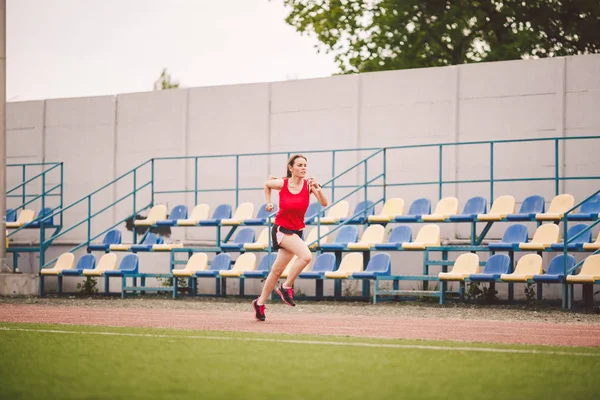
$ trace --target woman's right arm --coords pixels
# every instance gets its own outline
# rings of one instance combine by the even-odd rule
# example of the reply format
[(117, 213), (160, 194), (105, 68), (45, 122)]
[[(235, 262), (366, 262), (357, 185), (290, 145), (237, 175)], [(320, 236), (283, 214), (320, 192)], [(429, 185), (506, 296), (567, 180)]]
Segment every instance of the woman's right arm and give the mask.
[(267, 211), (270, 212), (274, 209), (274, 207), (271, 201), (271, 193), (272, 189), (279, 190), (283, 187), (283, 179), (281, 179), (275, 178), (277, 179), (272, 179), (268, 180), (265, 184), (264, 190), (266, 202), (267, 205), (266, 208)]

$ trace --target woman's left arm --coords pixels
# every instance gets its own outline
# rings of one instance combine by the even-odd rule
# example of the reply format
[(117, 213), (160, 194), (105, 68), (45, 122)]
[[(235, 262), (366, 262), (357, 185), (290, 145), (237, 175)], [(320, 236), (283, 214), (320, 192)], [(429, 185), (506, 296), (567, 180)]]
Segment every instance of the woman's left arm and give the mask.
[(309, 178), (309, 183), (310, 191), (312, 192), (323, 207), (327, 207), (328, 205), (328, 201), (325, 195), (322, 190), (321, 186), (315, 178)]

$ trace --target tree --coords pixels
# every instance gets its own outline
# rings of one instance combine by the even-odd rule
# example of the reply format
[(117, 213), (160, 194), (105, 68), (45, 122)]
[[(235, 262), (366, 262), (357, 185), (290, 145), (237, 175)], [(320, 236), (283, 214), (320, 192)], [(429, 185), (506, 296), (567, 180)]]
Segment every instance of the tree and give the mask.
[(155, 81), (154, 86), (154, 90), (163, 90), (177, 88), (179, 87), (179, 82), (171, 82), (171, 78), (170, 74), (167, 73), (167, 69), (165, 68), (162, 72), (159, 78)]
[(318, 49), (333, 53), (342, 73), (348, 73), (452, 65), (475, 62), (558, 56), (600, 52), (600, 0), (369, 0), (283, 0), (289, 11), (285, 21), (302, 34), (315, 35), (319, 42)]

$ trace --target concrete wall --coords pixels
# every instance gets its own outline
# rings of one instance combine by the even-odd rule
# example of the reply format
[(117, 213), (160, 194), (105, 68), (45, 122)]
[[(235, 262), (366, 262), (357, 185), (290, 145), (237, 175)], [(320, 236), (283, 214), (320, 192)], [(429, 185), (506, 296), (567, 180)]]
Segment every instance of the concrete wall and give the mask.
[[(271, 83), (183, 89), (112, 96), (15, 103), (7, 104), (8, 154), (9, 162), (63, 161), (65, 168), (65, 204), (69, 204), (152, 157), (209, 155), (272, 152), (289, 152), (347, 148), (371, 148), (471, 141), (600, 135), (600, 54), (565, 58), (474, 64)], [(416, 149), (392, 149), (387, 152), (387, 197), (403, 197), (408, 204), (418, 197), (429, 197), (435, 205), (439, 186), (393, 186), (401, 183), (438, 180), (439, 147)], [(554, 177), (554, 142), (496, 144), (495, 148), (494, 178)], [(199, 159), (197, 172), (199, 188), (216, 190), (198, 195), (198, 201), (215, 207), (222, 202), (235, 203), (235, 193), (217, 190), (235, 187), (235, 157)], [(443, 180), (490, 178), (489, 145), (444, 147), (443, 154)], [(264, 202), (261, 187), (268, 174), (283, 175), (288, 154), (239, 158), (239, 186), (260, 190), (240, 192), (239, 202), (252, 201), (257, 207)], [(579, 140), (559, 145), (559, 174), (573, 176), (598, 175), (600, 140)], [(193, 160), (155, 161), (155, 191), (193, 190), (196, 173)], [(531, 194), (542, 194), (549, 203), (554, 194), (554, 182), (496, 183), (493, 195), (513, 194), (519, 202)], [(90, 230), (96, 234), (131, 213), (134, 199), (129, 197), (94, 220)], [(129, 193), (133, 186), (133, 173), (117, 185), (107, 188), (92, 198), (92, 210), (98, 210)], [(462, 204), (473, 195), (491, 196), (488, 184), (445, 184), (441, 196), (456, 195)], [(308, 153), (310, 173), (324, 182), (331, 177), (331, 153)], [(190, 242), (214, 239), (214, 228), (175, 229), (170, 240)], [(599, 188), (597, 181), (562, 181), (559, 191), (573, 193), (578, 200)], [(421, 272), (421, 254), (394, 254), (394, 271)], [(336, 152), (335, 172), (340, 172), (366, 157), (371, 151)], [(195, 195), (189, 194), (156, 194), (156, 201), (172, 206), (183, 203), (192, 209)], [(168, 256), (143, 254), (143, 271), (166, 271)], [(442, 225), (443, 238), (465, 238), (470, 234), (467, 225)], [(64, 213), (67, 227), (88, 215), (85, 202)], [(365, 180), (362, 166), (346, 175), (335, 184), (352, 185)], [(60, 238), (80, 243), (87, 236), (87, 224)], [(383, 156), (379, 155), (369, 162), (369, 179), (381, 172)], [(151, 177), (150, 163), (135, 173), (138, 187)], [(150, 203), (150, 187), (136, 197), (136, 206)], [(9, 188), (20, 181), (19, 171), (9, 171)], [(499, 223), (491, 232), (492, 237), (499, 237), (506, 227)], [(382, 197), (381, 187), (369, 190), (369, 198)], [(36, 265), (24, 255), (23, 265)], [(16, 239), (35, 240), (24, 233)], [(350, 200), (353, 207), (360, 197), (352, 196)], [(335, 198), (348, 192), (340, 189)], [(415, 236), (420, 225), (412, 226)]]

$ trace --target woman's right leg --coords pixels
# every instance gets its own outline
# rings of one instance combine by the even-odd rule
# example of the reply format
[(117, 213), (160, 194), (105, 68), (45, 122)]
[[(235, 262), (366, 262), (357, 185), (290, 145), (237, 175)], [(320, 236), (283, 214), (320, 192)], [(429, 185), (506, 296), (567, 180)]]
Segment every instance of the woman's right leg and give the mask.
[(294, 254), (282, 248), (278, 249), (278, 255), (275, 261), (272, 266), (271, 271), (266, 279), (260, 296), (258, 299), (257, 303), (261, 305), (265, 304), (276, 285), (279, 279), (285, 268), (291, 260), (293, 258)]

